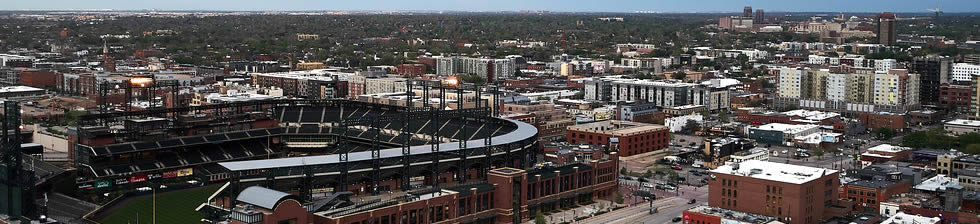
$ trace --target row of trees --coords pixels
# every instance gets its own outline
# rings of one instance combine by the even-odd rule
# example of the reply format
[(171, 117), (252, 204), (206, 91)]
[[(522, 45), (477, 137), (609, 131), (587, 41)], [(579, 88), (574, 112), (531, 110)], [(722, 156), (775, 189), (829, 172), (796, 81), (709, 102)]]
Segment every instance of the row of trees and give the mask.
[(971, 154), (980, 154), (980, 134), (976, 133), (971, 133), (958, 136), (949, 135), (946, 131), (940, 128), (930, 130), (913, 132), (903, 137), (902, 141), (902, 145), (906, 147), (919, 148), (948, 149), (957, 149), (963, 152)]

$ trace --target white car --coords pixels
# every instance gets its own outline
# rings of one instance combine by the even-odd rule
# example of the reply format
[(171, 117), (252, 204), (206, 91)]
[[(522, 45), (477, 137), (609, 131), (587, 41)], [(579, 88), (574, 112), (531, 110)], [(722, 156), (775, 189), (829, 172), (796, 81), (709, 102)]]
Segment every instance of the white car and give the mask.
[(643, 183), (642, 186), (646, 188), (654, 188), (654, 185), (650, 183)]
[(139, 188), (135, 189), (138, 191), (148, 191), (153, 190), (149, 187), (141, 187)]

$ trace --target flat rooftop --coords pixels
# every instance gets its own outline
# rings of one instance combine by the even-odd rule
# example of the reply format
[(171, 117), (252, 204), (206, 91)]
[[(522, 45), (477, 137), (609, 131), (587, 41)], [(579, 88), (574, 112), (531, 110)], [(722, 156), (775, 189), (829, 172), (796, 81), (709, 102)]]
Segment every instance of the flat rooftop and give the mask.
[(42, 91), (44, 91), (44, 89), (37, 88), (28, 86), (7, 86), (5, 87), (0, 87), (0, 93), (19, 92)]
[(765, 180), (781, 182), (793, 184), (803, 184), (817, 179), (824, 176), (836, 173), (837, 171), (829, 169), (796, 165), (756, 160), (749, 160), (740, 163), (721, 166), (711, 171), (713, 173), (725, 174), (748, 177)]
[(761, 125), (754, 129), (762, 130), (777, 131), (794, 134), (807, 130), (820, 127), (817, 125), (799, 125), (779, 123), (769, 123), (771, 124)]
[(880, 223), (897, 224), (928, 224), (939, 223), (941, 219), (938, 217), (928, 217), (915, 215), (907, 214), (903, 212), (899, 212)]
[(910, 148), (891, 145), (889, 144), (882, 144), (866, 149), (870, 152), (881, 152), (896, 153), (907, 150), (910, 150)]
[(810, 120), (819, 121), (831, 118), (840, 116), (840, 113), (806, 110), (801, 109), (789, 111), (782, 113), (788, 116), (801, 117), (806, 120)]
[(949, 177), (945, 175), (940, 174), (928, 179), (913, 187), (914, 189), (926, 191), (936, 191), (941, 192), (945, 191), (949, 187), (959, 187), (958, 179)]
[(644, 132), (661, 130), (665, 130), (668, 128), (662, 125), (650, 124), (636, 122), (624, 121), (609, 120), (597, 122), (570, 126), (569, 125), (568, 130), (584, 131), (588, 132), (605, 133), (615, 135), (626, 135)]
[(687, 210), (688, 212), (692, 212), (697, 213), (714, 216), (721, 217), (728, 220), (734, 220), (739, 221), (736, 223), (751, 224), (768, 224), (773, 223), (778, 219), (772, 217), (749, 213), (737, 211), (715, 207), (711, 207), (706, 205), (700, 205)]
[(957, 119), (957, 120), (948, 121), (944, 124), (949, 125), (958, 125), (963, 126), (980, 127), (980, 121), (976, 120)]

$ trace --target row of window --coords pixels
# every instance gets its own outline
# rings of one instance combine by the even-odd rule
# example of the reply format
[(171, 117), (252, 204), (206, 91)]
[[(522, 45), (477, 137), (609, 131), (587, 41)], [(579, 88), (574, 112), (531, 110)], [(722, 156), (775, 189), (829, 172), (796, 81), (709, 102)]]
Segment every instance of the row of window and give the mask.
[[(541, 197), (545, 197), (554, 194), (593, 185), (592, 172), (583, 172), (576, 175), (564, 175), (557, 178), (530, 183), (527, 184), (528, 193), (526, 199), (530, 200)], [(557, 190), (554, 189), (556, 179), (559, 181)]]

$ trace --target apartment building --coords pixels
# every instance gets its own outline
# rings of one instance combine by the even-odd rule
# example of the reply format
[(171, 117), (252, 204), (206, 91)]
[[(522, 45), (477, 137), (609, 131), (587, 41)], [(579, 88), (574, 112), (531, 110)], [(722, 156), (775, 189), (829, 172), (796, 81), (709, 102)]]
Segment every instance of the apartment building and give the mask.
[(886, 71), (875, 71), (871, 69), (860, 69), (848, 74), (835, 73), (826, 69), (796, 68), (779, 68), (779, 79), (775, 104), (782, 107), (793, 106), (808, 108), (865, 113), (874, 112), (904, 113), (910, 110), (918, 108), (921, 103), (919, 99), (920, 91), (921, 76), (910, 72), (904, 69), (893, 69)]
[(504, 59), (474, 58), (464, 57), (442, 57), (436, 59), (436, 74), (440, 76), (452, 76), (460, 73), (477, 75), (490, 81), (512, 77), (517, 69), (516, 59), (512, 58)]
[(740, 162), (721, 166), (711, 171), (711, 177), (709, 181), (709, 206), (767, 216), (774, 217), (785, 223), (794, 224), (815, 224), (826, 218), (837, 216), (848, 211), (850, 206), (841, 206), (842, 202), (838, 201), (837, 192), (840, 183), (837, 171), (828, 169), (754, 160)]
[(964, 63), (957, 63), (952, 65), (952, 73), (951, 80), (955, 82), (972, 82), (973, 78), (980, 75), (980, 65)]
[(919, 94), (919, 74), (909, 74), (907, 70), (903, 69), (894, 69), (887, 72), (876, 72), (875, 76), (874, 95), (873, 103), (877, 105), (915, 105), (919, 104), (918, 98)]
[(729, 106), (729, 90), (722, 88), (714, 88), (698, 84), (673, 81), (657, 81), (633, 79), (626, 79), (614, 77), (606, 77), (602, 78), (595, 78), (585, 82), (585, 99), (592, 101), (627, 102), (645, 102), (652, 103), (659, 107), (672, 107), (692, 105), (703, 105), (709, 110), (727, 110)]

